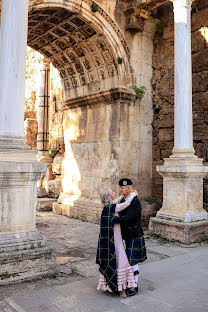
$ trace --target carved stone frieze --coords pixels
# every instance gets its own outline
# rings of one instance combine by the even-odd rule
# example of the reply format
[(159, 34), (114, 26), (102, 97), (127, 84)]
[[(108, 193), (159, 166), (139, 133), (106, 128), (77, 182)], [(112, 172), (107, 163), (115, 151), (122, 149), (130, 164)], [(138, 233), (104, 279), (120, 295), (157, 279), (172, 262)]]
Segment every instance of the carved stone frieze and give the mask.
[(118, 74), (116, 55), (114, 55), (111, 47), (103, 35), (93, 26), (89, 24), (87, 20), (83, 18), (80, 14), (70, 12), (64, 8), (57, 9), (53, 9), (31, 10), (29, 14), (28, 35), (28, 45), (42, 53), (51, 60), (55, 67), (59, 69), (61, 76), (64, 81), (64, 85), (67, 89), (67, 90), (91, 83), (99, 80), (103, 80)]
[(98, 105), (101, 103), (105, 102), (109, 102), (117, 100), (123, 100), (133, 102), (137, 101), (136, 100), (136, 95), (131, 91), (124, 88), (117, 88), (104, 92), (102, 92), (88, 96), (83, 97), (79, 97), (71, 100), (71, 99), (66, 101), (63, 110), (68, 110), (66, 109), (77, 107), (89, 105), (90, 106)]

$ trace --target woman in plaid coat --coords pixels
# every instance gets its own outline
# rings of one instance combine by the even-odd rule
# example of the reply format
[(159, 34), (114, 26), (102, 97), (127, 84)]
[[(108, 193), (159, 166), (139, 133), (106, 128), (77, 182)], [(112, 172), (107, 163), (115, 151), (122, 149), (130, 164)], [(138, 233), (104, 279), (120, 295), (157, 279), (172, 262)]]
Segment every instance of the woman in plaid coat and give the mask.
[[(133, 191), (131, 187), (129, 188), (130, 192), (126, 193), (124, 190), (128, 188), (121, 188), (121, 192), (124, 189), (123, 195), (114, 201), (114, 205), (110, 205), (109, 192), (104, 193), (108, 201), (108, 205), (104, 207), (101, 218), (101, 225), (96, 262), (100, 265), (100, 270), (101, 274), (98, 287), (97, 289), (113, 291), (118, 290), (121, 292), (121, 296), (125, 297), (125, 289), (128, 296), (135, 295), (138, 291), (137, 285), (139, 269), (137, 263), (140, 262), (145, 261), (146, 257), (146, 251), (144, 243), (143, 234), (141, 227), (141, 206), (137, 196)], [(125, 252), (122, 240), (122, 237), (125, 238), (126, 252)], [(140, 214), (140, 223), (137, 225), (138, 217)], [(137, 224), (132, 223), (132, 217)], [(112, 245), (112, 237), (114, 234), (114, 241)], [(115, 272), (115, 266), (116, 264), (117, 272)], [(125, 195), (129, 197), (125, 199)], [(102, 201), (106, 203), (106, 199)], [(132, 180), (127, 180), (127, 183)], [(118, 214), (119, 211), (120, 217)]]
[(104, 190), (101, 194), (101, 199), (105, 206), (102, 212), (101, 218), (100, 231), (96, 261), (96, 263), (100, 265), (99, 271), (101, 272), (97, 290), (100, 290), (114, 292), (118, 291), (121, 297), (126, 297), (125, 289), (137, 286), (134, 281), (134, 276), (125, 251), (122, 239), (121, 232), (120, 223), (114, 224), (114, 216), (118, 216), (118, 213), (127, 207), (136, 195), (135, 193), (132, 193), (127, 202), (116, 204), (112, 204), (111, 196), (112, 192), (111, 190)]
[[(127, 257), (130, 264), (134, 273), (135, 278), (135, 282), (138, 283), (139, 266), (138, 263), (143, 262), (147, 259), (146, 252), (145, 244), (141, 222), (141, 211), (142, 209), (141, 204), (137, 196), (135, 196), (128, 207), (120, 212), (119, 215), (114, 217), (114, 223), (119, 223), (121, 226), (121, 231), (123, 240), (125, 240), (126, 250)], [(122, 196), (115, 200), (114, 201), (115, 204), (126, 202), (131, 195), (133, 191), (133, 184), (131, 180), (126, 178), (119, 181), (120, 189)], [(135, 295), (138, 291), (138, 286), (127, 290), (127, 295), (131, 296)]]

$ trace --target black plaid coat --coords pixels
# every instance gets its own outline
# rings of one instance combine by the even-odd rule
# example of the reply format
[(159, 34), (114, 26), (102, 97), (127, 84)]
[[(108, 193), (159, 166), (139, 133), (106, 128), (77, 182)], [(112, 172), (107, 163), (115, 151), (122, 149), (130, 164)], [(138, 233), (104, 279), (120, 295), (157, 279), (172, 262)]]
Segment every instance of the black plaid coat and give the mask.
[(100, 230), (98, 245), (97, 251), (96, 262), (99, 266), (99, 271), (103, 274), (107, 281), (108, 285), (113, 292), (116, 292), (118, 288), (117, 283), (116, 259), (114, 240), (114, 221), (113, 221), (115, 210), (116, 205), (109, 205), (104, 207), (101, 217)]

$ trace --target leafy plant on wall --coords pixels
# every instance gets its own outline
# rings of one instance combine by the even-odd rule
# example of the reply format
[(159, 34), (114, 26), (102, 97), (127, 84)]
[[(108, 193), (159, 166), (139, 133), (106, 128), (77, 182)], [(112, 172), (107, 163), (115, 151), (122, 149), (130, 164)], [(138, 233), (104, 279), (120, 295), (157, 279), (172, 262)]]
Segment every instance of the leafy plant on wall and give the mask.
[(145, 86), (141, 86), (140, 88), (134, 85), (130, 86), (130, 88), (134, 90), (136, 94), (137, 98), (142, 99), (144, 97), (145, 93), (146, 89), (147, 90)]

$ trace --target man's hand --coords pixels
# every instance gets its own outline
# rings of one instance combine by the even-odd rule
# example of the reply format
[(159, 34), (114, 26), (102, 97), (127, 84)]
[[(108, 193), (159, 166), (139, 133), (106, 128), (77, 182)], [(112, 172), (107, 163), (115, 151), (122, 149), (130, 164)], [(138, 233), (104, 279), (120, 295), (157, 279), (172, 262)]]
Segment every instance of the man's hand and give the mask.
[(114, 200), (116, 197), (116, 195), (114, 191), (111, 195), (110, 195), (112, 200)]

